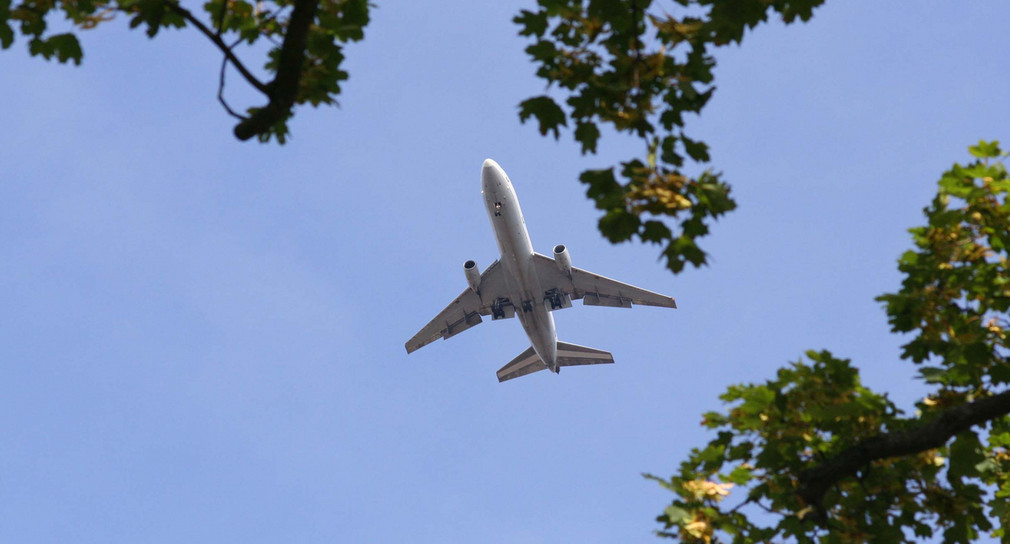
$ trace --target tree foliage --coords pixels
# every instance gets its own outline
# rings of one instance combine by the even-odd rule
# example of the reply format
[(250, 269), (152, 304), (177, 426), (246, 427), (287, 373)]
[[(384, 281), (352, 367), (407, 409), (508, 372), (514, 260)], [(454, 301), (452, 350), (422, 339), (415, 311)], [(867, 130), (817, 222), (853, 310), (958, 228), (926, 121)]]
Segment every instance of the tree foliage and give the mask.
[[(700, 113), (715, 91), (711, 48), (741, 41), (745, 32), (777, 13), (783, 21), (807, 20), (824, 0), (676, 0), (672, 5), (653, 5), (652, 0), (538, 0), (536, 10), (522, 10), (515, 19), (521, 34), (535, 41), (526, 49), (537, 68), (536, 74), (558, 90), (559, 99), (546, 94), (525, 100), (519, 106), (520, 121), (536, 119), (541, 133), (559, 138), (563, 128), (569, 126), (583, 153), (595, 153), (606, 126), (642, 140), (643, 154), (608, 168), (584, 171), (579, 178), (602, 215), (598, 225), (602, 234), (613, 243), (635, 239), (660, 245), (669, 270), (677, 273), (687, 265), (702, 266), (707, 258), (697, 241), (708, 233), (711, 222), (737, 206), (722, 175), (708, 168), (693, 176), (684, 171), (688, 163), (705, 165), (711, 160), (707, 144), (685, 133), (685, 115)], [(0, 0), (0, 47), (10, 48), (18, 31), (26, 39), (30, 54), (80, 65), (83, 55), (78, 34), (122, 17), (154, 38), (163, 28), (194, 27), (222, 52), (218, 97), (224, 108), (239, 120), (234, 132), (238, 138), (285, 141), (294, 105), (334, 104), (347, 74), (342, 68), (343, 44), (362, 39), (370, 16), (368, 0), (206, 0), (202, 15), (183, 8), (178, 0)], [(225, 70), (230, 64), (249, 85), (263, 94), (268, 103), (237, 113), (224, 99)], [(262, 70), (273, 78), (262, 82), (239, 57), (262, 39), (271, 43)], [(72, 32), (50, 33), (48, 20), (61, 14), (70, 22)], [(678, 8), (679, 14), (668, 13), (667, 8)]]
[[(663, 526), (659, 534), (689, 542), (901, 542), (941, 535), (944, 542), (967, 542), (987, 533), (1010, 542), (1010, 349), (1008, 343), (1010, 220), (1010, 183), (997, 142), (981, 142), (969, 149), (976, 161), (954, 166), (941, 177), (937, 196), (926, 210), (927, 225), (911, 229), (915, 245), (898, 260), (904, 279), (898, 292), (881, 296), (893, 332), (912, 335), (901, 354), (934, 389), (909, 416), (886, 397), (862, 386), (856, 366), (826, 351), (812, 351), (765, 383), (732, 386), (722, 397), (729, 409), (705, 414), (703, 424), (717, 433), (705, 447), (694, 449), (675, 475), (665, 479), (649, 476), (676, 496), (658, 519)], [(601, 214), (599, 229), (613, 243), (635, 239), (660, 245), (668, 268), (675, 273), (707, 262), (699, 243), (714, 220), (737, 207), (728, 184), (711, 168), (708, 144), (687, 134), (687, 114), (699, 114), (714, 94), (714, 48), (742, 41), (745, 33), (776, 14), (786, 23), (808, 20), (824, 0), (678, 0), (662, 6), (649, 0), (537, 0), (536, 9), (522, 11), (513, 20), (531, 43), (526, 49), (548, 91), (518, 104), (521, 122), (535, 120), (540, 134), (559, 138), (568, 128), (584, 154), (595, 154), (607, 128), (640, 140), (643, 153), (611, 167), (584, 171), (579, 178)], [(122, 18), (152, 38), (165, 28), (195, 27), (222, 53), (218, 97), (225, 109), (239, 120), (234, 132), (238, 138), (285, 141), (295, 104), (333, 104), (348, 74), (342, 70), (344, 44), (362, 39), (371, 8), (367, 0), (207, 0), (198, 15), (175, 0), (0, 0), (0, 48), (10, 48), (20, 34), (31, 55), (79, 65), (84, 55), (77, 34)], [(227, 66), (232, 66), (247, 84), (263, 94), (267, 103), (237, 114), (223, 97)], [(272, 78), (264, 82), (238, 57), (269, 41), (262, 71)], [(50, 32), (50, 21), (60, 15), (69, 22), (69, 32)]]
[(702, 424), (716, 432), (716, 438), (692, 452), (668, 480), (650, 476), (677, 496), (658, 519), (664, 527), (659, 534), (690, 542), (911, 542), (918, 538), (941, 537), (943, 542), (968, 542), (987, 534), (1010, 541), (1010, 388), (1010, 348), (1006, 334), (1010, 324), (1010, 182), (998, 142), (981, 142), (969, 150), (976, 160), (968, 165), (956, 164), (940, 178), (938, 194), (924, 211), (928, 223), (910, 230), (916, 247), (900, 257), (899, 268), (904, 277), (899, 291), (881, 296), (893, 332), (912, 335), (901, 356), (916, 365), (919, 376), (935, 389), (908, 416), (884, 395), (861, 385), (857, 367), (827, 352), (807, 352), (807, 359), (779, 370), (775, 378), (762, 384), (733, 385), (722, 397), (729, 410), (705, 414)]
[[(165, 28), (195, 27), (223, 53), (218, 98), (229, 113), (239, 119), (234, 135), (243, 140), (255, 137), (264, 142), (274, 138), (283, 143), (288, 134), (287, 123), (295, 104), (333, 104), (347, 73), (340, 68), (344, 57), (341, 44), (362, 39), (364, 27), (370, 18), (368, 0), (273, 0), (253, 3), (245, 0), (209, 0), (203, 4), (204, 20), (175, 0), (0, 0), (0, 46), (7, 50), (14, 42), (16, 28), (26, 40), (30, 54), (65, 62), (81, 63), (83, 52), (76, 32), (90, 30), (119, 18), (128, 18), (130, 28), (142, 28), (152, 38)], [(226, 68), (230, 63), (249, 85), (263, 94), (268, 101), (265, 105), (248, 108), (244, 114), (236, 113), (223, 98)], [(237, 48), (253, 46), (262, 39), (270, 43), (262, 70), (274, 77), (269, 81), (262, 81), (239, 59)], [(49, 30), (49, 19), (63, 15), (74, 31), (53, 34)]]
[(720, 174), (708, 168), (697, 175), (686, 174), (687, 164), (705, 165), (710, 159), (708, 144), (687, 135), (685, 115), (700, 113), (715, 91), (713, 48), (742, 41), (745, 31), (767, 20), (771, 13), (777, 13), (785, 23), (808, 19), (823, 0), (677, 0), (672, 4), (643, 0), (537, 0), (537, 10), (523, 10), (514, 20), (521, 27), (520, 34), (535, 41), (525, 49), (537, 67), (537, 75), (557, 90), (558, 100), (548, 94), (527, 99), (520, 104), (520, 120), (536, 119), (541, 134), (559, 138), (563, 127), (573, 127), (572, 136), (581, 146), (582, 153), (596, 153), (603, 126), (632, 135), (643, 143), (643, 155), (622, 162), (619, 166), (583, 172), (579, 180), (587, 186), (587, 195), (603, 213), (598, 225), (604, 236), (614, 243), (637, 239), (663, 246), (662, 256), (670, 270), (677, 274), (688, 264), (700, 266), (706, 263), (706, 253), (698, 246), (698, 239), (708, 234), (711, 222), (737, 206)]

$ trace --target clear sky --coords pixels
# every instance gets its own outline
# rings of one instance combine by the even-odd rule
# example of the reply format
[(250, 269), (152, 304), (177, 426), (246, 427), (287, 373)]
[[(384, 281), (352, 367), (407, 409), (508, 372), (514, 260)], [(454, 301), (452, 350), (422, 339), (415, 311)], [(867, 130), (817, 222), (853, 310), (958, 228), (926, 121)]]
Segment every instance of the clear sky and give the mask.
[[(451, 2), (379, 1), (364, 42), (349, 47), (342, 108), (298, 109), (288, 146), (237, 143), (215, 97), (219, 55), (195, 30), (165, 32), (152, 42), (120, 21), (84, 36), (85, 62), (79, 69), (28, 57), (23, 40), (0, 54), (0, 527), (1, 542), (649, 542), (669, 495), (639, 473), (670, 474), (690, 448), (709, 438), (698, 422), (729, 384), (763, 380), (808, 349), (829, 349), (862, 367), (865, 381), (908, 408), (921, 392), (874, 297), (899, 286), (895, 264), (943, 172), (980, 138), (1010, 140), (1009, 6), (1004, 2), (830, 0), (806, 25), (765, 24), (736, 46), (718, 51), (716, 97), (688, 127), (712, 145), (713, 164), (733, 185), (740, 208), (719, 222), (706, 242), (712, 266), (673, 277), (657, 259), (658, 247), (608, 244), (595, 229), (597, 214), (576, 179), (580, 171), (643, 155), (638, 142), (605, 133), (598, 156), (582, 157), (573, 143), (545, 139), (517, 120), (517, 102), (543, 91), (510, 18), (533, 2)], [(537, 250), (567, 243), (576, 266), (677, 297), (680, 309), (581, 307), (556, 313), (559, 339), (613, 351), (617, 364), (534, 375), (499, 385), (494, 372), (529, 345), (517, 321), (490, 322), (407, 356), (402, 344), (466, 286), (461, 264), (472, 257), (484, 269), (498, 254), (480, 196), (480, 162), (494, 157), (512, 178)], [(235, 78), (227, 93), (239, 104), (248, 96)]]

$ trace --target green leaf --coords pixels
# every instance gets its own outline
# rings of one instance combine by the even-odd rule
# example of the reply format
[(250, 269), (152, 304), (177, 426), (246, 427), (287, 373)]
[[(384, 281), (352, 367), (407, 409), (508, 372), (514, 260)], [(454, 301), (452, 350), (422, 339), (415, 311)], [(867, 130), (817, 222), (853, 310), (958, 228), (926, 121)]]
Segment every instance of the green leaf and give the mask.
[(942, 368), (936, 367), (924, 366), (919, 369), (920, 376), (928, 383), (945, 383), (945, 378), (946, 370)]
[(948, 480), (955, 486), (962, 478), (979, 476), (976, 468), (984, 459), (979, 441), (978, 436), (971, 432), (966, 432), (957, 436), (950, 446), (950, 462), (948, 470)]
[(525, 9), (520, 11), (520, 15), (513, 18), (513, 22), (523, 27), (519, 32), (519, 36), (529, 36), (542, 37), (546, 31), (548, 25), (547, 16), (547, 12), (543, 10), (535, 13)]
[(0, 47), (6, 49), (10, 47), (13, 42), (14, 37), (13, 30), (5, 20), (0, 20)]
[(738, 466), (725, 477), (726, 480), (737, 485), (745, 485), (750, 482), (753, 477), (751, 469), (740, 466)]
[(1010, 431), (1005, 431), (1003, 432), (990, 434), (989, 439), (990, 445), (993, 447), (1001, 447), (1006, 448), (1010, 447)]
[(684, 144), (686, 153), (694, 160), (698, 162), (708, 162), (710, 158), (708, 147), (704, 142), (692, 140), (681, 134), (681, 140)]
[(672, 233), (666, 225), (659, 221), (650, 220), (644, 222), (640, 236), (643, 241), (658, 243), (664, 240), (671, 238)]
[(66, 33), (51, 36), (47, 39), (53, 53), (59, 62), (65, 63), (69, 60), (73, 60), (76, 65), (80, 65), (82, 57), (82, 52), (79, 41), (73, 34)]
[(664, 513), (669, 523), (678, 525), (690, 520), (693, 519), (689, 512), (677, 506), (672, 505), (665, 508)]
[(677, 138), (673, 136), (667, 136), (663, 138), (661, 147), (662, 151), (660, 158), (663, 162), (678, 167), (683, 166), (684, 161), (683, 159), (676, 149)]
[(618, 242), (630, 239), (638, 230), (641, 222), (638, 216), (629, 212), (624, 209), (612, 209), (606, 213), (606, 215), (599, 220), (598, 227), (602, 234), (611, 242)]
[(567, 126), (567, 122), (565, 114), (561, 108), (554, 100), (547, 96), (540, 96), (528, 99), (520, 103), (520, 121), (524, 123), (531, 117), (536, 117), (539, 124), (539, 131), (541, 135), (545, 135), (549, 132), (553, 132), (556, 140), (560, 137), (559, 126)]
[(918, 261), (919, 255), (916, 251), (912, 250), (907, 250), (901, 257), (899, 260), (900, 264), (908, 266), (914, 266)]
[(594, 170), (588, 170), (583, 172), (580, 176), (580, 182), (588, 185), (586, 193), (588, 197), (596, 202), (597, 209), (611, 209), (621, 206), (623, 202), (623, 190), (620, 184), (616, 180), (613, 169)]
[(978, 158), (998, 158), (1001, 154), (998, 141), (987, 142), (983, 140), (980, 140), (979, 144), (975, 146), (970, 146), (969, 149), (970, 154)]
[(965, 199), (970, 195), (974, 187), (970, 179), (963, 175), (963, 171), (957, 172), (962, 175), (957, 175), (953, 171), (942, 177), (939, 183), (940, 188), (946, 193), (955, 197)]
[(576, 140), (582, 144), (581, 153), (586, 154), (587, 152), (596, 153), (597, 147), (597, 142), (600, 136), (600, 131), (595, 123), (579, 121), (576, 126), (574, 135)]
[(999, 464), (995, 460), (991, 459), (986, 459), (981, 462), (975, 465), (974, 470), (979, 473), (983, 474), (994, 471), (999, 468)]
[(990, 347), (984, 342), (975, 342), (964, 347), (964, 357), (966, 362), (971, 365), (982, 366), (988, 363), (992, 354)]
[(528, 54), (535, 59), (542, 61), (548, 61), (556, 55), (557, 49), (552, 42), (545, 40), (540, 40), (524, 49)]
[(710, 429), (725, 425), (730, 421), (724, 414), (717, 412), (711, 411), (705, 413), (703, 416), (703, 425)]

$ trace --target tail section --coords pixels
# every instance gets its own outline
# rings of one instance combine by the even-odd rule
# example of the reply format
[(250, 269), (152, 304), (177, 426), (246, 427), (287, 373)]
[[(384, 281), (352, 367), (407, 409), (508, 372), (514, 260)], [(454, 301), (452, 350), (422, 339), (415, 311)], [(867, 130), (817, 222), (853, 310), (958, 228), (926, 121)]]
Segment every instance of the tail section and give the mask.
[(546, 369), (547, 367), (540, 358), (531, 346), (499, 370), (497, 374), (499, 382), (503, 382), (515, 378)]
[(614, 363), (614, 360), (610, 352), (573, 344), (557, 341), (557, 360), (559, 366), (571, 366)]
[[(614, 360), (610, 352), (558, 341), (557, 346), (557, 361), (558, 367), (613, 363)], [(548, 368), (536, 353), (531, 346), (497, 372), (498, 380), (502, 382), (543, 370)]]

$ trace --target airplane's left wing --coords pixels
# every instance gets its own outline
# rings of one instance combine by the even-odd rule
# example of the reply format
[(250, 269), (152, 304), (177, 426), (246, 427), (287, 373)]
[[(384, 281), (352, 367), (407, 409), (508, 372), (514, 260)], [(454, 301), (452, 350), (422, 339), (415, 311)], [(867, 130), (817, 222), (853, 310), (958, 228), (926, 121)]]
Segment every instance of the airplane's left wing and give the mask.
[(598, 275), (572, 266), (570, 276), (561, 270), (553, 258), (535, 252), (533, 258), (542, 287), (546, 290), (556, 289), (574, 299), (583, 298), (586, 305), (621, 307), (631, 308), (632, 304), (676, 308), (676, 303), (673, 298)]
[(482, 322), (481, 315), (493, 315), (494, 319), (514, 316), (514, 308), (511, 303), (504, 295), (507, 292), (503, 269), (498, 261), (494, 261), (481, 275), (479, 289), (475, 291), (469, 287), (454, 300), (405, 344), (406, 350), (410, 353), (440, 338), (446, 339)]

